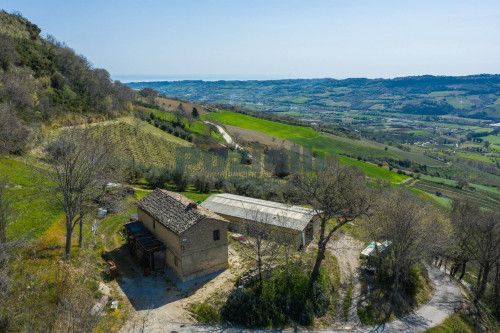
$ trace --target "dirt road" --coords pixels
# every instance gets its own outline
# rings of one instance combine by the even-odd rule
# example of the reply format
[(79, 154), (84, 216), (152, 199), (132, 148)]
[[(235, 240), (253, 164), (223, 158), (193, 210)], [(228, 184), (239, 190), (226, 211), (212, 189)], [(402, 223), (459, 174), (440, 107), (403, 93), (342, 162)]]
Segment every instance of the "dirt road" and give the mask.
[(328, 244), (328, 249), (337, 259), (341, 273), (341, 290), (342, 300), (345, 300), (350, 285), (352, 282), (352, 288), (351, 297), (347, 320), (343, 319), (343, 302), (339, 302), (337, 312), (340, 316), (339, 321), (334, 327), (338, 328), (351, 329), (360, 326), (361, 323), (357, 314), (357, 306), (361, 294), (360, 275), (359, 268), (360, 264), (359, 259), (360, 253), (364, 246), (363, 242), (355, 239), (349, 234), (345, 232), (339, 232), (336, 239), (335, 239)]
[[(383, 324), (371, 326), (363, 326), (340, 329), (332, 329), (313, 331), (304, 329), (305, 332), (341, 333), (344, 332), (367, 333), (397, 333), (416, 333), (423, 332), (432, 327), (439, 325), (446, 317), (455, 312), (461, 305), (461, 294), (460, 289), (455, 282), (451, 281), (448, 276), (434, 267), (428, 267), (429, 275), (435, 285), (435, 293), (431, 300), (424, 306), (414, 313), (399, 319)], [(229, 327), (225, 327), (206, 325), (200, 325), (184, 323), (163, 321), (146, 327), (144, 332), (153, 333), (167, 332), (169, 333), (176, 332), (180, 333), (187, 332), (223, 332), (227, 333), (274, 332), (292, 332), (301, 331), (301, 329), (293, 330), (268, 330), (264, 329), (256, 330)]]

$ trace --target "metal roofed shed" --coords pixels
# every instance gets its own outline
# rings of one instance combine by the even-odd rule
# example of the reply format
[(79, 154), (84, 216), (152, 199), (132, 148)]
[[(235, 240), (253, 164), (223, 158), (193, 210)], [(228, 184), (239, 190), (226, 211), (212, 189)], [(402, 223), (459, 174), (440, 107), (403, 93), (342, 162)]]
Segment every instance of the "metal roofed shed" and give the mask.
[(366, 248), (362, 250), (361, 255), (361, 256), (366, 257), (372, 257), (376, 255), (377, 251), (374, 250), (377, 248), (379, 253), (384, 251), (389, 245), (391, 243), (386, 240), (385, 242), (381, 243), (377, 242), (373, 242), (369, 244)]
[(285, 232), (289, 232), (297, 234), (297, 243), (304, 246), (312, 240), (319, 226), (318, 215), (313, 209), (296, 206), (231, 194), (225, 193), (212, 195), (200, 205), (231, 221), (230, 230), (240, 233), (247, 223), (257, 223), (265, 227), (281, 229)]

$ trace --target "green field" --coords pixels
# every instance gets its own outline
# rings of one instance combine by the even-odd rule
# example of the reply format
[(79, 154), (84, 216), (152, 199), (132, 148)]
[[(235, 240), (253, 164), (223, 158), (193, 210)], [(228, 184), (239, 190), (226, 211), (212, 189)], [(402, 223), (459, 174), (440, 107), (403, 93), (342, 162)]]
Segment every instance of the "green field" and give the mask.
[(13, 208), (15, 212), (16, 221), (8, 225), (7, 232), (8, 238), (16, 238), (22, 236), (29, 238), (34, 238), (39, 236), (51, 226), (55, 222), (63, 217), (62, 209), (50, 193), (49, 183), (38, 170), (38, 168), (24, 163), (24, 161), (11, 158), (0, 158), (0, 175), (7, 178), (10, 184), (6, 191), (8, 196), (12, 201)]
[(380, 178), (384, 180), (389, 180), (392, 182), (398, 183), (410, 177), (403, 174), (399, 174), (377, 166), (344, 156), (338, 156), (339, 160), (343, 163), (351, 164), (359, 168), (364, 171), (367, 176), (375, 179)]
[(428, 94), (429, 97), (444, 97), (449, 95), (455, 92), (451, 91), (434, 91)]
[[(254, 130), (268, 134), (277, 137), (289, 140), (307, 148), (327, 154), (346, 154), (362, 156), (383, 156), (395, 158), (400, 157), (391, 150), (386, 151), (381, 147), (374, 146), (362, 141), (355, 144), (353, 140), (342, 138), (336, 138), (332, 136), (322, 134), (308, 127), (290, 125), (257, 118), (246, 115), (228, 111), (223, 111), (219, 113), (213, 113), (205, 115), (204, 118), (215, 120), (226, 124)], [(356, 165), (364, 171), (369, 177), (376, 178), (380, 178), (395, 182), (399, 182), (407, 177), (377, 166), (346, 157), (341, 156), (341, 161)]]
[(470, 153), (457, 153), (456, 155), (459, 157), (461, 157), (475, 160), (488, 163), (494, 163), (490, 157), (478, 154)]
[[(194, 120), (189, 128), (194, 136), (206, 134), (209, 132), (209, 128), (208, 124), (204, 123), (205, 122), (198, 120)], [(175, 116), (172, 112), (157, 110), (158, 109), (144, 108), (146, 109), (157, 117), (171, 122), (175, 120)], [(216, 140), (220, 138), (219, 132), (213, 130), (212, 135)], [(188, 126), (187, 121), (185, 124), (186, 128)]]
[(430, 135), (431, 133), (429, 131), (425, 130), (414, 130), (407, 132), (410, 133), (417, 135)]

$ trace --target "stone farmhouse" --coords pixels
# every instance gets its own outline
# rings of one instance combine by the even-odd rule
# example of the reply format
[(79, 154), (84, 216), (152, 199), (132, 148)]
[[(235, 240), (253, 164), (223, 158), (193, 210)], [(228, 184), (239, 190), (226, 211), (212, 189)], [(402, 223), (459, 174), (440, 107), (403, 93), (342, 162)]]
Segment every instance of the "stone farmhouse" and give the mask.
[(137, 202), (138, 219), (150, 233), (165, 245), (165, 259), (166, 267), (172, 269), (182, 282), (186, 281), (227, 268), (228, 264), (228, 221), (204, 207), (199, 205), (180, 194), (160, 189), (156, 189), (152, 192)]
[(254, 224), (270, 230), (277, 230), (281, 232), (287, 232), (296, 235), (296, 242), (297, 246), (304, 246), (311, 242), (319, 227), (319, 215), (312, 209), (268, 201), (225, 193), (213, 195), (206, 199), (201, 205), (211, 211), (216, 213), (230, 221), (229, 230), (237, 232), (245, 232), (245, 226), (249, 224)]

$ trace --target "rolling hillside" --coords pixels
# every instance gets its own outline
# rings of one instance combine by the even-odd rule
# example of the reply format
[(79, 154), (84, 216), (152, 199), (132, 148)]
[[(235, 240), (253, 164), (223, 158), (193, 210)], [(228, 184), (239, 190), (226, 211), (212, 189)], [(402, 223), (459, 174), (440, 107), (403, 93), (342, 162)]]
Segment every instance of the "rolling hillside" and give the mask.
[(127, 84), (134, 88), (151, 87), (169, 96), (175, 96), (192, 100), (226, 104), (242, 103), (246, 107), (257, 111), (276, 112), (294, 112), (298, 114), (323, 113), (328, 119), (328, 111), (359, 111), (381, 113), (398, 113), (416, 115), (449, 115), (470, 118), (500, 120), (500, 104), (498, 103), (500, 82), (500, 75), (484, 74), (458, 77), (442, 76), (426, 76), (404, 77), (392, 79), (374, 79), (354, 78), (341, 80), (331, 79), (311, 79), (252, 81), (214, 81), (137, 82)]
[[(282, 139), (286, 139), (299, 145), (327, 155), (336, 154), (359, 154), (358, 156), (375, 154), (380, 156), (397, 158), (399, 156), (392, 151), (386, 151), (382, 148), (374, 147), (364, 144), (361, 140), (358, 144), (355, 140), (347, 141), (331, 136), (319, 133), (312, 128), (285, 124), (257, 118), (229, 111), (223, 111), (218, 113), (211, 113), (202, 117), (205, 119), (210, 119), (234, 126), (262, 132)], [(341, 161), (355, 165), (363, 170), (369, 177), (380, 178), (396, 182), (399, 182), (408, 177), (368, 163), (364, 163), (354, 159), (342, 156)]]

